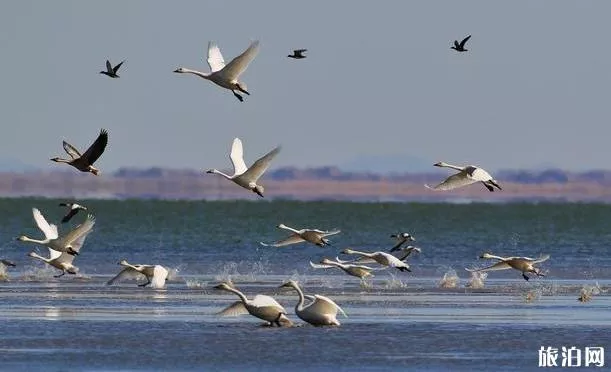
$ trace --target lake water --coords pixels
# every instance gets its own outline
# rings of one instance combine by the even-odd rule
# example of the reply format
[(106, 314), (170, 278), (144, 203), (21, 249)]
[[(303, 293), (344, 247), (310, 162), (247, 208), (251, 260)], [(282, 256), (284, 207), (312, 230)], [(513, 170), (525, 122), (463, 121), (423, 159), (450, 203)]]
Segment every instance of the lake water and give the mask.
[[(262, 201), (184, 202), (160, 201), (82, 201), (98, 219), (76, 261), (80, 274), (54, 278), (58, 271), (25, 255), (37, 246), (15, 241), (16, 236), (42, 237), (31, 216), (31, 207), (38, 207), (50, 221), (59, 221), (64, 213), (57, 200), (41, 199), (0, 200), (2, 214), (0, 258), (12, 259), (19, 266), (4, 270), (9, 279), (0, 283), (0, 370), (11, 371), (143, 371), (147, 370), (198, 371), (296, 371), (473, 370), (538, 370), (540, 347), (605, 347), (611, 353), (611, 297), (607, 291), (611, 285), (611, 204), (419, 204)], [(409, 258), (412, 273), (381, 270), (366, 285), (336, 269), (315, 270), (308, 263), (340, 255), (342, 248), (351, 247), (366, 251), (388, 250), (394, 243), (389, 234), (410, 231), (422, 252)], [(299, 326), (291, 328), (261, 327), (262, 321), (250, 316), (220, 317), (215, 314), (238, 298), (233, 294), (212, 289), (214, 284), (229, 279), (250, 298), (258, 293), (272, 295), (289, 311), (289, 317)], [(307, 293), (331, 296), (349, 316), (339, 318), (342, 327), (324, 328), (305, 325), (293, 312), (297, 294), (276, 288), (287, 279), (298, 279)], [(469, 276), (464, 267), (481, 267), (491, 262), (477, 258), (486, 250), (502, 256), (536, 256), (549, 253), (552, 257), (541, 265), (547, 276), (524, 281), (518, 272), (511, 270), (490, 272), (483, 288), (466, 288)], [(139, 287), (131, 280), (108, 286), (104, 283), (121, 270), (117, 262), (124, 258), (133, 263), (161, 264), (173, 270), (165, 291)], [(342, 233), (332, 237), (332, 246), (321, 248), (306, 243), (280, 248), (260, 247), (259, 241), (271, 242), (287, 236), (275, 226), (280, 223), (299, 228), (342, 229)], [(453, 271), (460, 277), (456, 288), (438, 288), (441, 277)], [(600, 291), (588, 302), (577, 301), (581, 288), (598, 284)], [(71, 223), (81, 222), (85, 215), (78, 214)], [(37, 251), (46, 256), (46, 247)]]

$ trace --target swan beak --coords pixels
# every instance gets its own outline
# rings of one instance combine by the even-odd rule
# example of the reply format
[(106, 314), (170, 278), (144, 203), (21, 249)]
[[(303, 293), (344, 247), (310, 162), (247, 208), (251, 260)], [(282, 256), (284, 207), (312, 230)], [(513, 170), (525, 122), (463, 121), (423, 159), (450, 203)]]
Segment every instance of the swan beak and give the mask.
[(177, 69), (172, 72), (176, 73), (180, 73), (180, 71), (181, 70)]
[(204, 173), (206, 173), (210, 174), (215, 172), (211, 171), (213, 170), (209, 170)]

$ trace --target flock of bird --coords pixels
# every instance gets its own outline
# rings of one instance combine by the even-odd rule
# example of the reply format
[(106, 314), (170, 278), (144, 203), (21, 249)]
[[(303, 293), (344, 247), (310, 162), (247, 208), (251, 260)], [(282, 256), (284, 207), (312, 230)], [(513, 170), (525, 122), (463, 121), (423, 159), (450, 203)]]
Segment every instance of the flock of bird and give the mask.
[[(28, 255), (60, 270), (56, 277), (78, 273), (79, 269), (74, 264), (75, 257), (79, 255), (86, 238), (93, 228), (97, 219), (89, 212), (82, 223), (60, 236), (56, 225), (49, 223), (38, 209), (32, 208), (35, 223), (44, 235), (44, 239), (35, 239), (22, 235), (17, 240), (45, 246), (49, 251), (48, 258), (31, 251)], [(360, 257), (350, 261), (325, 258), (318, 263), (309, 262), (312, 268), (319, 269), (337, 268), (349, 275), (363, 279), (373, 276), (373, 271), (394, 268), (403, 272), (412, 270), (406, 261), (413, 252), (421, 253), (421, 249), (408, 244), (416, 239), (408, 232), (390, 235), (398, 241), (389, 251), (365, 252), (349, 248), (343, 249), (341, 253)], [(226, 64), (217, 44), (209, 41), (207, 61), (211, 72), (204, 72), (183, 67), (178, 68), (173, 72), (194, 74), (232, 92), (239, 101), (245, 100), (242, 94), (250, 95), (246, 85), (240, 78), (259, 51), (259, 42), (254, 40), (245, 51)], [(234, 138), (229, 157), (233, 166), (233, 175), (211, 168), (205, 173), (216, 174), (264, 198), (265, 188), (258, 182), (282, 148), (276, 147), (247, 167), (244, 160), (243, 145), (239, 138)], [(258, 294), (251, 301), (230, 282), (224, 282), (214, 288), (235, 293), (240, 299), (221, 311), (222, 315), (250, 314), (265, 321), (270, 325), (286, 326), (292, 324), (285, 309), (272, 297)], [(294, 289), (299, 297), (294, 313), (305, 322), (315, 325), (341, 325), (335, 316), (346, 313), (331, 299), (321, 295), (305, 295), (297, 282), (290, 280), (280, 287)], [(449, 168), (457, 171), (435, 186), (424, 185), (433, 190), (446, 191), (481, 182), (489, 191), (502, 190), (498, 182), (485, 170), (474, 165), (460, 166), (439, 162), (433, 166)], [(82, 172), (88, 172), (99, 177), (101, 171), (93, 165), (104, 152), (108, 143), (108, 132), (102, 129), (95, 140), (83, 154), (69, 142), (63, 141), (63, 147), (70, 159), (55, 157), (51, 161), (68, 164)], [(108, 285), (130, 277), (145, 276), (146, 282), (138, 285), (164, 289), (169, 270), (161, 265), (130, 264), (124, 259), (118, 263), (123, 268), (117, 275), (108, 281)], [(484, 268), (467, 270), (476, 273), (508, 269), (514, 269), (522, 273), (525, 280), (529, 280), (528, 273), (543, 277), (541, 269), (534, 266), (548, 259), (548, 255), (537, 258), (521, 257), (501, 257), (484, 252), (481, 258), (498, 260), (495, 264)], [(290, 236), (272, 243), (259, 242), (263, 246), (280, 247), (303, 242), (307, 242), (323, 247), (332, 244), (327, 237), (339, 234), (341, 230), (297, 229), (279, 223), (278, 228), (289, 232)], [(86, 207), (73, 202), (59, 204), (68, 210), (61, 222), (66, 224), (81, 211), (88, 212)], [(107, 59), (106, 69), (99, 72), (112, 78), (119, 78), (118, 72), (125, 60), (114, 66)], [(466, 52), (465, 45), (471, 34), (460, 42), (456, 40), (451, 48), (459, 52)], [(307, 49), (296, 49), (287, 57), (295, 59), (304, 59)], [(14, 266), (13, 262), (2, 259), (1, 265)]]

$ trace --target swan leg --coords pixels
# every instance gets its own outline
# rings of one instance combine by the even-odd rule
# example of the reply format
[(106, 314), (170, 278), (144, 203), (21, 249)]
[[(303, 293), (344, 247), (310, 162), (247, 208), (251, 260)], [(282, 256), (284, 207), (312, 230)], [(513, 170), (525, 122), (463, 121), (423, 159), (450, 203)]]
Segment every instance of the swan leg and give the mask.
[(484, 186), (491, 192), (494, 192), (494, 188), (490, 185), (484, 182), (483, 181)]
[(529, 280), (529, 277), (524, 273), (522, 273), (523, 278), (527, 281)]
[(243, 97), (234, 91), (232, 89), (232, 92), (237, 99), (241, 102), (243, 102)]
[(411, 269), (410, 269), (406, 267), (399, 267), (398, 269), (403, 272), (406, 271), (411, 272)]
[(148, 278), (147, 276), (147, 282), (142, 284), (137, 285), (140, 287), (144, 287), (151, 283), (149, 279)]
[(65, 275), (65, 271), (62, 271), (61, 274), (53, 276), (56, 278), (58, 278), (64, 275)]

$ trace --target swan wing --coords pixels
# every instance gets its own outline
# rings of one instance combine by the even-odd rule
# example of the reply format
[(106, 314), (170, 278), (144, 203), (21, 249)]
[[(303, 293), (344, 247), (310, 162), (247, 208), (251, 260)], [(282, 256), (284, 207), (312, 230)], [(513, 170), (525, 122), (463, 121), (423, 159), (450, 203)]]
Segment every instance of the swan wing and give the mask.
[(278, 146), (272, 150), (265, 155), (254, 162), (252, 166), (245, 171), (242, 175), (250, 181), (255, 182), (259, 179), (268, 168), (272, 160), (281, 150), (281, 146)]
[(259, 41), (254, 41), (243, 53), (236, 57), (224, 67), (220, 73), (226, 79), (230, 81), (235, 80), (246, 70), (249, 64), (256, 56), (258, 52), (259, 48)]
[(320, 234), (324, 237), (335, 235), (341, 232), (341, 230), (325, 231), (320, 230), (316, 229), (312, 230), (309, 230)]
[(234, 175), (238, 175), (242, 174), (247, 171), (247, 167), (244, 161), (243, 154), (243, 147), (242, 142), (239, 138), (235, 138), (233, 142), (231, 151), (230, 155), (230, 159), (233, 165), (234, 169)]
[(161, 289), (165, 287), (166, 280), (168, 276), (168, 270), (164, 267), (160, 265), (155, 265), (153, 269), (153, 276), (151, 279), (151, 288), (157, 289)]
[(70, 245), (73, 251), (78, 252), (84, 243), (85, 239), (92, 229), (95, 224), (95, 217), (91, 214), (89, 214), (84, 222), (71, 231), (63, 237), (61, 239), (61, 243), (65, 246)]
[(44, 234), (46, 239), (57, 239), (58, 235), (57, 226), (53, 224), (49, 224), (41, 213), (37, 208), (33, 208), (32, 210), (35, 221), (38, 227)]
[(224, 309), (217, 313), (217, 315), (224, 316), (237, 316), (241, 315), (250, 314), (249, 313), (244, 304), (242, 301), (236, 301)]
[(121, 62), (115, 66), (112, 70), (115, 75), (117, 73), (119, 69), (125, 61), (123, 61)]
[(73, 146), (67, 142), (65, 141), (63, 141), (63, 147), (65, 151), (72, 159), (76, 159), (80, 157), (81, 157), (81, 153)]
[(110, 285), (111, 285), (116, 282), (128, 279), (134, 279), (139, 277), (144, 274), (142, 274), (136, 270), (130, 267), (126, 267), (120, 271), (117, 275), (112, 278), (105, 284)]
[(86, 159), (89, 164), (93, 164), (101, 155), (103, 153), (108, 142), (108, 133), (105, 129), (101, 129), (100, 133), (92, 145), (85, 152), (82, 157)]
[(335, 314), (339, 311), (345, 316), (345, 312), (335, 302), (329, 298), (325, 296), (319, 295), (314, 295), (314, 300), (306, 307), (307, 311), (311, 311), (317, 314)]
[(505, 261), (501, 261), (496, 263), (495, 264), (484, 268), (478, 269), (468, 269), (466, 268), (467, 271), (472, 272), (478, 272), (497, 271), (509, 269), (512, 267)]
[(275, 307), (282, 310), (283, 311), (285, 311), (283, 307), (273, 298), (270, 296), (259, 294), (255, 296), (251, 302), (251, 304), (257, 307)]
[(467, 177), (464, 173), (460, 172), (446, 178), (443, 182), (437, 185), (432, 187), (425, 184), (425, 188), (426, 187), (433, 190), (444, 191), (451, 190), (466, 186), (474, 183), (479, 181)]
[(469, 35), (461, 41), (460, 46), (461, 48), (465, 48), (464, 47), (466, 43), (471, 37), (471, 35)]
[[(474, 180), (483, 182), (488, 181), (492, 179), (492, 177), (488, 172), (481, 168), (476, 167), (472, 167), (475, 168), (469, 174)], [(467, 167), (468, 172), (470, 167)]]
[(211, 41), (208, 44), (208, 53), (207, 62), (212, 72), (221, 71), (225, 66), (225, 62), (218, 46), (215, 42)]
[(62, 218), (61, 222), (64, 223), (68, 222), (72, 217), (78, 213), (79, 209), (77, 208), (73, 209), (70, 209), (68, 213)]
[(305, 241), (302, 237), (296, 234), (293, 234), (287, 238), (270, 244), (269, 244), (261, 242), (259, 243), (264, 246), (279, 247), (285, 246), (298, 243)]
[(533, 260), (531, 259), (534, 265), (535, 264), (540, 263), (545, 261), (549, 259), (550, 257), (550, 255), (543, 255), (538, 258)]
[(334, 267), (333, 265), (323, 264), (316, 264), (310, 261), (310, 265), (312, 268), (319, 269), (330, 268)]
[(112, 68), (111, 64), (109, 60), (106, 60), (106, 64), (107, 72), (111, 72), (113, 71)]

